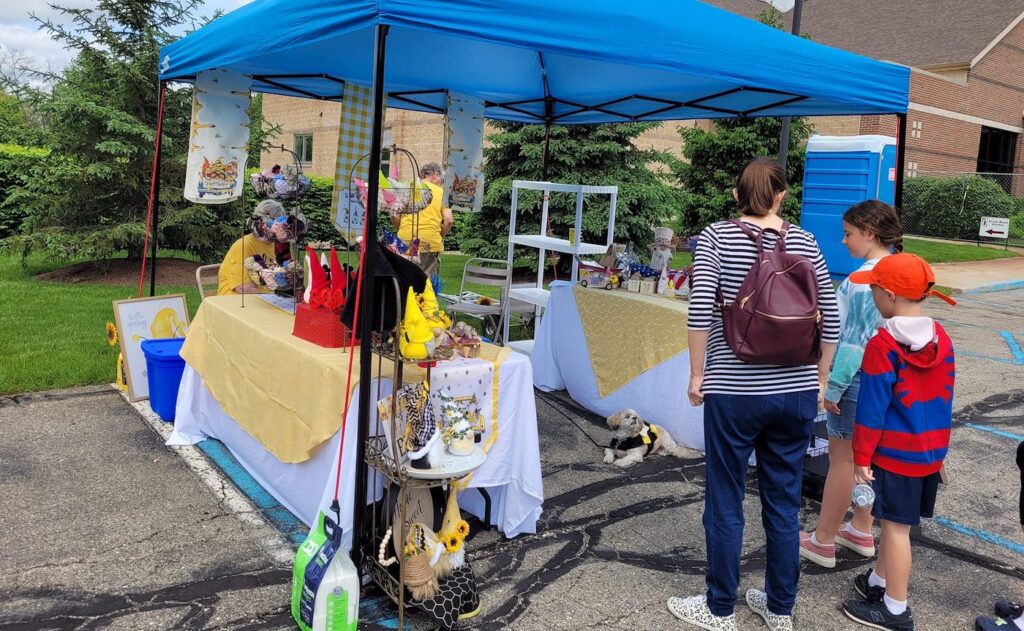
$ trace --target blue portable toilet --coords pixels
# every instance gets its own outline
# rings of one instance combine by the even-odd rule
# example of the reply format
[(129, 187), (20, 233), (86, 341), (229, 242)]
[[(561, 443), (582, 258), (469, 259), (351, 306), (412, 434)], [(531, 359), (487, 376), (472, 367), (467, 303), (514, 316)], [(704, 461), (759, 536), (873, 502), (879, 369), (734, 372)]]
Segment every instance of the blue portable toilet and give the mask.
[(857, 269), (863, 261), (851, 257), (843, 244), (842, 216), (850, 206), (868, 199), (879, 199), (893, 205), (895, 194), (896, 138), (882, 135), (836, 136), (814, 136), (808, 139), (802, 197), (801, 226), (816, 237), (831, 274), (836, 278), (844, 278)]

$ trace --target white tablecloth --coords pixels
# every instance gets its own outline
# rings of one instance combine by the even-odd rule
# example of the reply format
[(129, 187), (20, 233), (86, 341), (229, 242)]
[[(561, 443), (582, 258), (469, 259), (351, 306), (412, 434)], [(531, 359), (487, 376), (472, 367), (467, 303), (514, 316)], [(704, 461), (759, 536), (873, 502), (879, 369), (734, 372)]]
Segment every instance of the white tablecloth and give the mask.
[[(541, 475), (536, 411), (530, 363), (525, 357), (512, 353), (499, 368), (498, 438), (488, 452), (487, 461), (474, 473), (468, 489), (460, 495), (460, 506), (483, 520), (485, 514), (483, 497), (473, 488), (486, 488), (492, 500), (491, 522), (509, 538), (525, 533), (535, 533), (543, 502), (543, 484)], [(309, 526), (313, 523), (319, 510), (328, 511), (333, 497), (340, 433), (319, 446), (309, 460), (299, 463), (282, 463), (225, 413), (203, 384), (201, 375), (186, 365), (178, 395), (174, 431), (168, 441), (168, 445), (189, 445), (211, 437), (223, 442), (251, 475), (284, 506)], [(341, 503), (346, 547), (350, 545), (351, 537), (358, 399), (358, 389), (350, 402), (342, 468)], [(392, 392), (390, 379), (381, 382), (382, 397)], [(371, 405), (372, 423), (376, 423), (376, 405)], [(375, 489), (368, 489), (368, 497), (374, 495)], [(371, 390), (376, 393), (376, 382)]]
[[(600, 397), (571, 283), (557, 280), (550, 285), (550, 299), (537, 329), (532, 357), (534, 386), (545, 391), (566, 390), (573, 399), (588, 410), (603, 416), (609, 416), (625, 408), (632, 408), (647, 420), (666, 428), (678, 442), (704, 453), (703, 409), (691, 406), (687, 396), (689, 373), (689, 352), (685, 351), (646, 371), (606, 397)], [(615, 335), (644, 335), (643, 331), (611, 331)]]

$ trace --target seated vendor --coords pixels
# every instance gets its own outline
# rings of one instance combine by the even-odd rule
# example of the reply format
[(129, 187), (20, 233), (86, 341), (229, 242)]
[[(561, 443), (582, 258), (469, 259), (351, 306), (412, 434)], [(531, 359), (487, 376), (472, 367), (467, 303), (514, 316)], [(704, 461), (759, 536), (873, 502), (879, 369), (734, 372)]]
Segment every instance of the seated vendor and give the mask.
[(249, 278), (244, 267), (246, 260), (258, 254), (270, 262), (276, 259), (275, 244), (287, 240), (287, 235), (282, 235), (280, 230), (275, 231), (274, 226), (278, 218), (287, 216), (285, 209), (279, 202), (272, 200), (264, 200), (257, 205), (249, 221), (250, 233), (239, 239), (233, 244), (226, 254), (219, 270), (217, 295), (226, 295), (238, 293), (263, 293), (268, 290), (253, 283)]

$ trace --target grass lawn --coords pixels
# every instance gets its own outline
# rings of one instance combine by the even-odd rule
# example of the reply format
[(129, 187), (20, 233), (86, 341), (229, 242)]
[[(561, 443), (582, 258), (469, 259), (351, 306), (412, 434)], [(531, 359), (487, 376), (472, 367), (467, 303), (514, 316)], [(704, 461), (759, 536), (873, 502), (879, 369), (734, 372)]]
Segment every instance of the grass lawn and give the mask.
[(951, 242), (934, 241), (914, 238), (905, 238), (904, 243), (906, 252), (917, 254), (932, 264), (958, 262), (990, 260), (1020, 256), (1017, 252), (987, 247), (980, 247), (974, 244)]
[[(70, 262), (54, 262), (40, 256), (31, 257), (26, 268), (16, 256), (0, 254), (0, 345), (5, 354), (0, 366), (0, 395), (112, 382), (114, 378), (117, 350), (106, 345), (104, 323), (113, 320), (111, 301), (135, 297), (135, 285), (117, 286), (44, 282), (35, 279), (34, 275), (67, 266)], [(970, 244), (935, 242), (910, 238), (906, 240), (907, 251), (917, 253), (933, 263), (980, 260), (1017, 256), (1014, 252), (979, 247)], [(471, 256), (447, 253), (441, 260), (441, 273), (445, 293), (453, 294), (458, 292), (464, 266)], [(191, 284), (183, 286), (158, 286), (158, 294), (185, 293), (191, 313), (195, 313), (200, 301), (196, 287)], [(466, 289), (494, 297), (499, 295), (498, 288), (469, 285)], [(677, 253), (673, 258), (673, 268), (682, 268), (690, 263), (689, 253)], [(167, 252), (168, 256), (181, 256), (181, 253)]]
[[(113, 382), (118, 350), (107, 345), (104, 328), (105, 323), (113, 320), (112, 301), (135, 297), (137, 287), (53, 283), (34, 280), (33, 275), (65, 266), (67, 262), (50, 262), (42, 257), (31, 257), (25, 269), (17, 257), (0, 254), (0, 347), (5, 352), (0, 367), (0, 395)], [(184, 293), (193, 316), (199, 304), (198, 289), (193, 285), (184, 287), (157, 287), (157, 294)]]

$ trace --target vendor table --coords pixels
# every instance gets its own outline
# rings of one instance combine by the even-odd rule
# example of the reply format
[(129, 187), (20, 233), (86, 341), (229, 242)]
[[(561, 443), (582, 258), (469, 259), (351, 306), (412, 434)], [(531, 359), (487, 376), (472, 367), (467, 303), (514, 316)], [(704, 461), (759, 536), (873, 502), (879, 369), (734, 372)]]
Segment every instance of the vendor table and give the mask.
[[(187, 362), (178, 395), (175, 426), (168, 445), (194, 444), (210, 436), (223, 442), (249, 473), (288, 509), (307, 524), (313, 524), (318, 510), (328, 510), (333, 496), (349, 353), (320, 347), (291, 336), (293, 317), (259, 299), (224, 296), (205, 298), (192, 324), (181, 354)], [(483, 519), (486, 501), (476, 489), (486, 489), (491, 501), (490, 521), (508, 537), (535, 532), (543, 500), (536, 412), (529, 359), (492, 345), (484, 345), (480, 359), (458, 359), (440, 363), (432, 370), (431, 389), (452, 387), (457, 394), (470, 387), (484, 406), (486, 463), (474, 473), (459, 501), (465, 510)], [(357, 428), (358, 389), (354, 378), (341, 469), (342, 524), (346, 527), (345, 544), (350, 545)], [(370, 391), (391, 394), (391, 365), (385, 361)], [(406, 369), (405, 382), (423, 380), (425, 372)], [(358, 349), (354, 349), (354, 376), (359, 369)], [(376, 406), (371, 404), (371, 426), (376, 425)], [(368, 500), (379, 490), (368, 488)]]
[(687, 349), (687, 307), (685, 303), (661, 297), (597, 288), (585, 288), (573, 283), (557, 281), (550, 284), (550, 298), (536, 333), (532, 358), (534, 386), (545, 391), (565, 389), (575, 401), (594, 413), (607, 417), (625, 408), (632, 408), (649, 421), (665, 427), (678, 442), (704, 452), (703, 411), (688, 402), (689, 356)]

